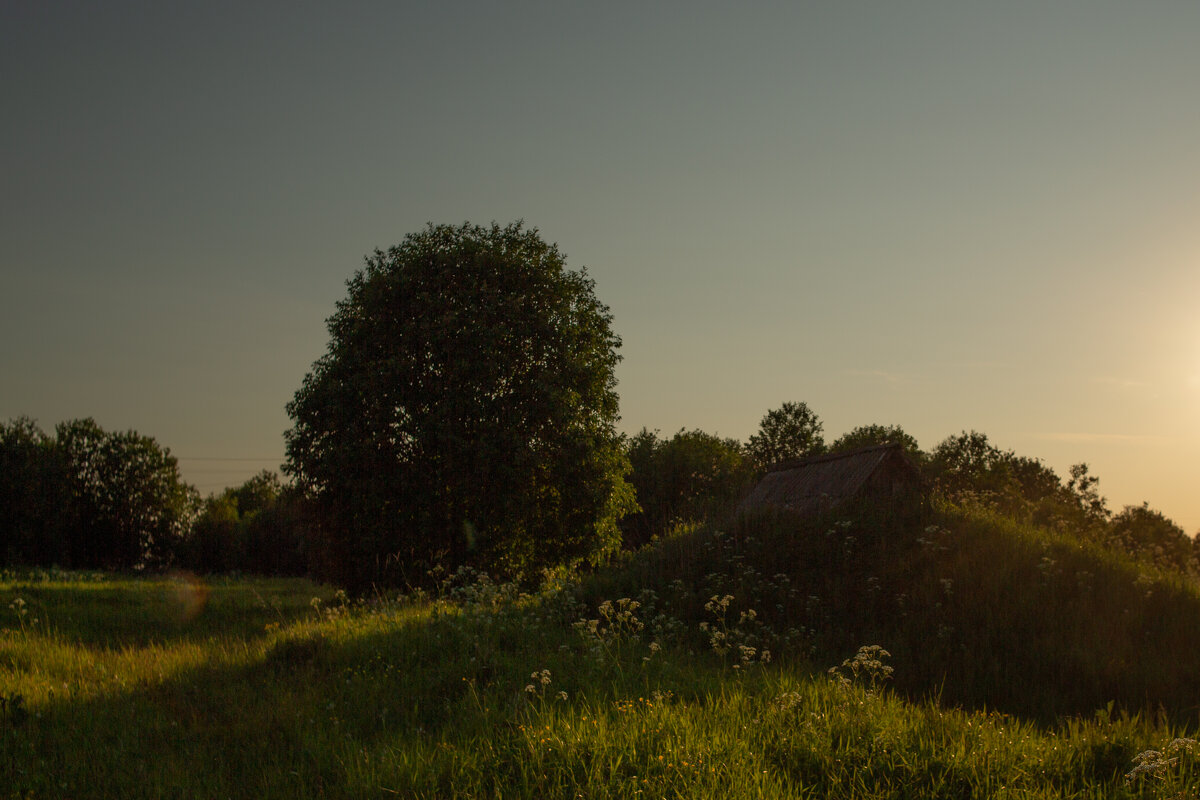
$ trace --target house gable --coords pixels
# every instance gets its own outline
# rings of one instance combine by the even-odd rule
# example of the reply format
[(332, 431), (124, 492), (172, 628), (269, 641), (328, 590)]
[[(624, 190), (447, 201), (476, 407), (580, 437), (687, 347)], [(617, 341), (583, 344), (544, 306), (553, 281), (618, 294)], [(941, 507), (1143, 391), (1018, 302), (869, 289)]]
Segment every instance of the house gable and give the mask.
[(806, 515), (820, 513), (859, 499), (892, 502), (919, 492), (921, 483), (919, 471), (905, 455), (899, 445), (883, 445), (778, 464), (772, 467), (739, 506), (739, 513), (770, 509), (783, 509)]

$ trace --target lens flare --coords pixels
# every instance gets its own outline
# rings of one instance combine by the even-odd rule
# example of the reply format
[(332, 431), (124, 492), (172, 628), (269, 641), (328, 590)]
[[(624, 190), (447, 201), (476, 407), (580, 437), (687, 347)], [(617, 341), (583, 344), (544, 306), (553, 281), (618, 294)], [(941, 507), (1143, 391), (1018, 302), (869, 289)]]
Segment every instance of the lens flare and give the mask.
[(203, 610), (207, 602), (210, 591), (206, 583), (192, 573), (184, 571), (171, 572), (169, 595), (178, 614), (180, 621), (186, 623), (195, 619)]

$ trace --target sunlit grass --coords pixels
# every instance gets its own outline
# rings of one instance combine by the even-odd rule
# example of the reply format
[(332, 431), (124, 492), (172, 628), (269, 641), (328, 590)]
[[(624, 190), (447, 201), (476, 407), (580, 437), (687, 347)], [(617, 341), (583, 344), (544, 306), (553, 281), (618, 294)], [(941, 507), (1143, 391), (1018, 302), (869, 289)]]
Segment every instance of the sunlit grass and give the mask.
[[(439, 599), (383, 597), (360, 603), (306, 581), (143, 579), (101, 576), (5, 575), (0, 585), (0, 797), (723, 797), (1055, 797), (1188, 796), (1199, 784), (1188, 736), (1185, 710), (1160, 715), (1103, 703), (1057, 720), (1000, 712), (984, 703), (960, 711), (918, 689), (928, 662), (912, 656), (909, 640), (944, 626), (995, 625), (952, 642), (1002, 641), (1004, 626), (1028, 619), (1029, 608), (1094, 610), (1142, 599), (1136, 613), (1175, 619), (1189, 614), (1195, 591), (1161, 576), (1143, 580), (1122, 562), (1087, 557), (1077, 546), (968, 514), (941, 518), (909, 544), (887, 543), (887, 561), (874, 560), (866, 532), (844, 525), (814, 546), (784, 547), (769, 529), (726, 535), (701, 530), (584, 583), (528, 594), (466, 574), (445, 584)], [(1037, 662), (1071, 663), (1044, 638), (1067, 623), (1028, 630), (1030, 651), (967, 653), (984, 665), (995, 659), (1030, 673), (1006, 691), (1042, 698), (1057, 691)], [(986, 695), (996, 676), (960, 656), (940, 675), (960, 696)], [(880, 596), (906, 579), (910, 617), (886, 622)], [(1003, 581), (1035, 579), (1051, 575), (1014, 609), (986, 607), (1008, 597)], [(1129, 637), (1128, 622), (1091, 620), (1095, 635)], [(1111, 640), (1116, 653), (1165, 648)], [(846, 594), (834, 594), (834, 576), (809, 573), (837, 566)], [(779, 571), (767, 572), (755, 554), (756, 538)], [(998, 557), (994, 576), (963, 577)], [(1134, 663), (1124, 673), (1164, 672), (1163, 666)], [(1115, 596), (1089, 606), (1095, 589)], [(1090, 573), (1093, 586), (1080, 589), (1079, 571)], [(1173, 685), (1139, 677), (1129, 685)], [(1158, 633), (1182, 637), (1171, 622)], [(1062, 568), (1038, 569), (1047, 556)], [(841, 663), (841, 681), (825, 673)]]

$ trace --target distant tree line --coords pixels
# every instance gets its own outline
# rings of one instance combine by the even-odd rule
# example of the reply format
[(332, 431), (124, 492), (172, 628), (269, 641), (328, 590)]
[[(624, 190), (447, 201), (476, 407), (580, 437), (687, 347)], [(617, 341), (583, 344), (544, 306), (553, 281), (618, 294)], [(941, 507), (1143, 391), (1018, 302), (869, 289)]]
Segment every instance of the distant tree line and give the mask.
[(57, 565), (67, 568), (126, 569), (169, 565), (190, 529), (197, 503), (196, 491), (182, 482), (176, 460), (151, 438), (133, 431), (106, 432), (90, 418), (60, 423), (51, 436), (26, 417), (0, 425), (0, 559), (6, 564)]
[(385, 251), (375, 250), (347, 282), (347, 294), (327, 321), (331, 341), (286, 408), (293, 425), (285, 434), (287, 487), (269, 471), (206, 499), (181, 480), (176, 459), (149, 436), (105, 432), (91, 418), (61, 423), (51, 436), (23, 417), (0, 427), (0, 563), (115, 569), (182, 567), (202, 572), (308, 573), (355, 590), (429, 583), (431, 570), (469, 565), (508, 577), (539, 575), (544, 569), (602, 563), (617, 551), (732, 512), (741, 496), (772, 464), (886, 443), (899, 444), (919, 466), (933, 490), (950, 502), (982, 504), (1033, 523), (1056, 528), (1163, 566), (1197, 571), (1196, 547), (1177, 525), (1145, 505), (1111, 513), (1086, 465), (1073, 466), (1066, 482), (1040, 461), (1000, 450), (974, 430), (949, 437), (926, 454), (899, 425), (860, 425), (827, 446), (819, 416), (802, 401), (769, 410), (746, 443), (698, 430), (681, 430), (668, 438), (645, 429), (630, 438), (619, 435), (615, 369), (621, 342), (586, 270), (571, 271), (558, 247), (518, 222), (507, 225), (430, 225)]
[[(132, 431), (109, 433), (89, 418), (61, 423), (49, 435), (26, 417), (0, 424), (0, 566), (55, 566), (80, 569), (186, 569), (205, 574), (235, 572), (276, 575), (322, 574), (321, 549), (330, 545), (320, 532), (310, 503), (296, 487), (283, 484), (276, 473), (265, 470), (238, 486), (204, 497), (182, 481), (175, 458), (150, 437)], [(826, 446), (819, 418), (804, 403), (787, 403), (765, 415), (758, 430), (746, 443), (698, 430), (680, 430), (669, 438), (645, 429), (623, 441), (638, 509), (619, 520), (625, 550), (697, 524), (727, 518), (746, 491), (773, 463), (883, 444), (899, 444), (921, 470), (932, 490), (951, 503), (984, 506), (1027, 523), (1047, 527), (1127, 554), (1154, 566), (1200, 575), (1200, 543), (1163, 514), (1142, 503), (1112, 513), (1086, 463), (1072, 466), (1065, 480), (1039, 460), (997, 448), (983, 432), (971, 431), (949, 436), (927, 453), (899, 425), (860, 425)]]
[(1070, 467), (1066, 481), (1043, 462), (992, 446), (985, 434), (965, 431), (942, 441), (930, 454), (925, 470), (935, 489), (952, 502), (987, 506), (1022, 521), (1056, 530), (1125, 553), (1142, 562), (1169, 569), (1200, 575), (1200, 537), (1189, 536), (1180, 526), (1146, 504), (1125, 506), (1120, 512), (1113, 513), (1098, 489), (1099, 480), (1083, 462)]
[(804, 402), (789, 402), (763, 416), (758, 431), (744, 444), (697, 430), (680, 432), (668, 440), (644, 429), (628, 441), (631, 477), (642, 511), (623, 520), (626, 542), (636, 545), (694, 523), (727, 516), (743, 493), (772, 465), (791, 460), (885, 444), (899, 444), (922, 472), (932, 492), (953, 503), (988, 507), (1026, 523), (1045, 527), (1122, 552), (1159, 567), (1200, 575), (1200, 538), (1189, 536), (1180, 526), (1146, 504), (1128, 506), (1114, 514), (1098, 491), (1098, 478), (1082, 463), (1071, 466), (1066, 481), (1040, 460), (995, 447), (982, 432), (971, 431), (949, 436), (927, 453), (900, 426), (872, 424), (856, 427), (826, 446), (820, 419)]
[(273, 473), (265, 471), (240, 486), (202, 500), (198, 492), (182, 480), (176, 459), (152, 438), (133, 431), (107, 432), (91, 418), (61, 422), (50, 435), (24, 416), (0, 425), (0, 566), (55, 566), (67, 569), (154, 570), (176, 567), (205, 573), (239, 571), (261, 574), (304, 574), (308, 568), (305, 549), (305, 518), (300, 504)]
[(182, 542), (177, 554), (176, 566), (204, 574), (237, 572), (264, 575), (304, 575), (309, 572), (308, 543), (311, 536), (310, 523), (303, 501), (293, 487), (283, 485), (275, 472), (265, 470), (236, 487), (212, 494), (203, 501), (189, 535)]

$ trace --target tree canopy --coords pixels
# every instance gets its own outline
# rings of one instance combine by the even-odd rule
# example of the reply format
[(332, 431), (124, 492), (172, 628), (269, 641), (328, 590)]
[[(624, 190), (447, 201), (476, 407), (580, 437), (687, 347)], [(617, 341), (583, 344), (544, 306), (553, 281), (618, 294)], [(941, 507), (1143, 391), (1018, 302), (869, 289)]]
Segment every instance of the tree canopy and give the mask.
[(668, 439), (659, 438), (657, 433), (644, 428), (629, 439), (628, 453), (632, 468), (631, 479), (641, 511), (628, 517), (622, 524), (627, 546), (638, 546), (678, 525), (704, 521), (731, 509), (752, 478), (753, 470), (738, 441), (697, 430), (681, 430)]
[(313, 504), (321, 528), (323, 576), (350, 584), (419, 582), (432, 563), (459, 564), (471, 561), (513, 571), (592, 558), (618, 545), (617, 519), (635, 507), (627, 481), (628, 462), (615, 429), (618, 412), (615, 372), (620, 342), (586, 272), (567, 270), (563, 253), (520, 222), (501, 227), (430, 225), (385, 251), (376, 250), (348, 282), (348, 294), (328, 322), (331, 342), (287, 407), (294, 426), (286, 433), (287, 471)]
[(289, 575), (304, 574), (308, 567), (306, 541), (307, 529), (302, 502), (292, 487), (282, 485), (277, 474), (264, 469), (237, 488), (231, 487), (207, 497), (189, 534), (179, 548), (178, 561), (180, 566), (201, 573), (238, 571), (257, 574)]
[(898, 425), (889, 425), (872, 424), (858, 426), (838, 438), (828, 449), (832, 452), (845, 452), (876, 445), (899, 444), (907, 455), (917, 461), (922, 462), (925, 456), (921, 451), (916, 439), (906, 432)]
[(0, 514), (0, 528), (5, 544), (0, 555), (6, 562), (74, 567), (134, 568), (169, 564), (194, 515), (198, 500), (194, 489), (182, 482), (176, 459), (152, 438), (133, 431), (106, 432), (91, 417), (58, 424), (53, 437), (42, 432), (33, 421), (23, 418), (0, 427), (0, 463), (4, 470), (5, 513)]
[(774, 463), (823, 453), (825, 447), (822, 432), (823, 426), (816, 414), (803, 402), (786, 402), (779, 408), (768, 411), (761, 420), (759, 431), (750, 437), (746, 448), (748, 453), (761, 470)]

